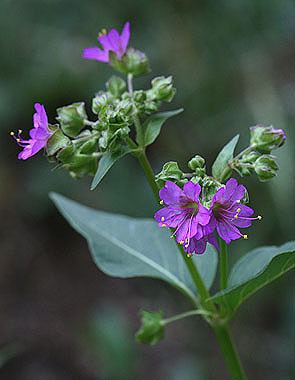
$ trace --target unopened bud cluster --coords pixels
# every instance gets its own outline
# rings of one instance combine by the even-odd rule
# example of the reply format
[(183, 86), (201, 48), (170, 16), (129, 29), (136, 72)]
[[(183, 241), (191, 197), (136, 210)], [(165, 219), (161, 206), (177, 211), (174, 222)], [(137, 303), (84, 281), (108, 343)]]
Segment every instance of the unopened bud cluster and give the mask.
[(284, 130), (280, 129), (276, 129), (271, 126), (258, 125), (250, 128), (250, 146), (241, 153), (237, 158), (232, 160), (231, 167), (235, 170), (242, 176), (248, 176), (255, 172), (260, 181), (267, 181), (276, 176), (279, 168), (276, 161), (276, 157), (272, 153), (272, 151), (280, 147), (285, 143), (286, 137)]
[(106, 90), (98, 92), (92, 100), (92, 111), (96, 116), (96, 121), (89, 121), (85, 108), (85, 104), (82, 102), (63, 107), (57, 109), (57, 124), (53, 126), (53, 134), (48, 141), (46, 151), (51, 161), (56, 161), (63, 167), (68, 170), (73, 177), (80, 177), (84, 175), (94, 175), (98, 166), (99, 158), (107, 151), (115, 153), (119, 150), (128, 145), (126, 141), (130, 133), (134, 120), (134, 116), (144, 118), (150, 114), (157, 111), (163, 101), (170, 102), (175, 94), (175, 89), (173, 88), (172, 77), (158, 77), (152, 80), (151, 87), (149, 90), (128, 91), (126, 82), (121, 77), (112, 76), (106, 84)]

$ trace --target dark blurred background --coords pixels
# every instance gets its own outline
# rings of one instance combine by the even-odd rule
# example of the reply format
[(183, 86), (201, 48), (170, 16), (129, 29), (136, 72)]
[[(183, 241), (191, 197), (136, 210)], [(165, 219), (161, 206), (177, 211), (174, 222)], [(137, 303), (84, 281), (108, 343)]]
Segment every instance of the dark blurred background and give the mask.
[[(176, 0), (171, 1), (147, 0), (104, 1), (98, 0), (0, 0), (1, 45), (0, 96), (1, 139), (0, 182), (0, 380), (64, 380), (68, 379), (139, 380), (216, 380), (227, 378), (223, 362), (211, 332), (200, 319), (186, 319), (168, 328), (166, 340), (154, 348), (141, 346), (134, 342), (133, 335), (139, 325), (138, 310), (142, 308), (153, 310), (163, 309), (168, 316), (191, 307), (177, 292), (160, 282), (145, 279), (123, 280), (109, 278), (99, 271), (92, 262), (85, 241), (72, 230), (54, 208), (48, 197), (48, 191), (56, 191), (99, 209), (136, 216), (152, 216), (155, 206), (151, 193), (136, 162), (127, 158), (118, 163), (94, 193), (89, 190), (90, 178), (75, 181), (65, 172), (52, 169), (41, 154), (25, 162), (17, 161), (17, 147), (8, 134), (9, 130), (30, 129), (34, 101), (44, 103), (53, 123), (56, 108), (77, 101), (87, 101), (89, 111), (92, 95), (101, 88), (112, 71), (107, 65), (80, 59), (83, 47), (94, 45), (98, 31), (104, 27), (116, 27), (120, 29), (126, 20), (131, 20), (132, 32), (131, 45), (146, 52), (151, 62), (152, 74), (135, 82), (135, 86), (147, 86), (153, 76), (173, 74), (178, 92), (173, 104), (165, 109), (185, 107), (184, 113), (166, 124), (160, 137), (149, 152), (155, 171), (167, 160), (177, 160), (183, 168), (189, 158), (198, 153), (208, 158), (208, 164), (212, 163), (221, 147), (237, 132), (241, 135), (239, 149), (247, 144), (249, 126), (259, 123), (272, 124), (287, 131), (288, 143), (276, 153), (281, 169), (277, 178), (267, 184), (259, 183), (256, 178), (245, 179), (250, 192), (251, 204), (265, 218), (249, 231), (249, 240), (232, 243), (232, 263), (244, 252), (258, 245), (279, 244), (292, 239), (294, 230), (294, 161), (295, 81), (294, 60), (295, 4), (293, 0), (247, 0), (208, 1)], [(295, 296), (293, 279), (289, 273), (242, 306), (232, 328), (250, 379), (294, 380)]]

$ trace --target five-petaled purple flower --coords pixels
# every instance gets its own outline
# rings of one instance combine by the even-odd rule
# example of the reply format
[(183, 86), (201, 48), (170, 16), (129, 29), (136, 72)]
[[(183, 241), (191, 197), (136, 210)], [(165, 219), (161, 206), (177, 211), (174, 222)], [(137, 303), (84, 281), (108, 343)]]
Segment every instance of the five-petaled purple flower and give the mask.
[(123, 28), (121, 35), (119, 33), (116, 29), (111, 29), (108, 34), (105, 30), (98, 36), (98, 40), (101, 45), (103, 49), (97, 47), (93, 47), (85, 48), (83, 51), (82, 57), (86, 59), (90, 59), (99, 61), (104, 62), (109, 62), (109, 53), (110, 51), (114, 52), (120, 61), (127, 49), (130, 37), (130, 23), (126, 22)]
[(11, 134), (15, 139), (17, 141), (18, 145), (24, 148), (18, 155), (18, 159), (26, 160), (37, 153), (46, 146), (48, 139), (51, 137), (52, 133), (48, 127), (48, 120), (46, 112), (44, 106), (36, 102), (34, 106), (36, 111), (36, 112), (33, 116), (33, 121), (34, 127), (30, 130), (29, 134), (31, 139), (25, 140), (20, 137), (22, 132), (20, 129), (16, 138), (14, 132), (11, 132)]
[[(161, 189), (159, 194), (161, 199), (161, 203), (168, 206), (156, 211), (155, 218), (161, 227), (166, 227), (175, 228), (175, 232), (172, 234), (176, 236), (176, 240), (179, 244), (184, 245), (185, 251), (189, 252), (193, 251), (199, 253), (204, 252), (203, 245), (207, 243), (204, 240), (203, 244), (196, 244), (192, 238), (196, 239), (199, 241), (211, 231), (205, 228), (210, 222), (210, 211), (201, 204), (199, 198), (201, 188), (199, 184), (195, 184), (190, 181), (184, 185), (183, 190), (174, 183), (170, 181), (166, 181), (164, 188)], [(198, 248), (201, 248), (200, 252)]]
[(247, 235), (242, 235), (238, 228), (246, 228), (251, 226), (253, 220), (261, 220), (261, 215), (255, 218), (251, 217), (254, 213), (253, 209), (241, 203), (241, 201), (244, 197), (246, 192), (246, 188), (238, 183), (234, 178), (230, 178), (226, 183), (224, 187), (218, 190), (214, 196), (211, 203), (212, 215), (213, 223), (215, 223), (217, 232), (222, 239), (228, 244), (233, 240), (239, 239), (241, 237), (247, 240)]

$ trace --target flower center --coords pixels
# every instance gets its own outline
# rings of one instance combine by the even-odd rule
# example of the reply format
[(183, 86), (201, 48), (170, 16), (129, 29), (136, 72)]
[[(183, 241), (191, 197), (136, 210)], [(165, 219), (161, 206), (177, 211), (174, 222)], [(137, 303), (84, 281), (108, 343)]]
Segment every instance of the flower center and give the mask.
[(197, 202), (189, 202), (187, 203), (182, 207), (186, 208), (193, 209), (194, 214), (196, 214), (198, 212), (199, 208), (199, 207)]

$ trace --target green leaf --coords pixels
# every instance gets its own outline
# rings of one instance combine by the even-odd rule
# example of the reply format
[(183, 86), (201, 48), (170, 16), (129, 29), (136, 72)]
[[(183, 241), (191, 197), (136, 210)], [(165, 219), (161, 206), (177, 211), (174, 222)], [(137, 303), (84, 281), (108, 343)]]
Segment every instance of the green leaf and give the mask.
[(124, 148), (117, 152), (106, 152), (102, 157), (99, 162), (97, 171), (92, 182), (91, 186), (91, 190), (94, 190), (101, 181), (106, 174), (115, 163), (120, 159), (129, 153), (131, 152), (128, 148)]
[[(231, 171), (228, 165), (228, 161), (232, 159), (233, 159), (234, 151), (236, 146), (239, 139), (239, 135), (236, 135), (233, 139), (229, 140), (231, 141), (225, 145), (218, 155), (212, 167), (212, 175), (217, 179), (221, 181), (221, 180), (225, 180), (230, 176), (231, 172)], [(227, 176), (224, 175), (227, 174)]]
[(288, 271), (295, 267), (295, 240), (278, 247), (272, 246), (262, 247), (255, 249), (244, 256), (235, 264), (230, 274), (227, 288), (211, 297), (213, 301), (220, 304), (224, 304), (228, 311), (233, 314), (244, 301), (254, 293)]
[(161, 130), (161, 128), (164, 123), (167, 119), (180, 113), (183, 112), (183, 108), (172, 111), (164, 112), (155, 114), (148, 118), (143, 125), (143, 146), (147, 146), (153, 143), (159, 135)]
[[(51, 194), (52, 199), (61, 213), (75, 230), (87, 239), (92, 257), (95, 263), (102, 271), (111, 276), (126, 278), (143, 276), (156, 278), (166, 281), (184, 293), (196, 304), (197, 300), (196, 290), (184, 261), (180, 254), (174, 241), (170, 238), (167, 230), (159, 228), (155, 221), (147, 219), (137, 219), (95, 210), (79, 204), (58, 194)], [(204, 255), (195, 255), (192, 259), (196, 264), (207, 287), (211, 286), (215, 276), (217, 263), (217, 255), (213, 247), (209, 245)]]

